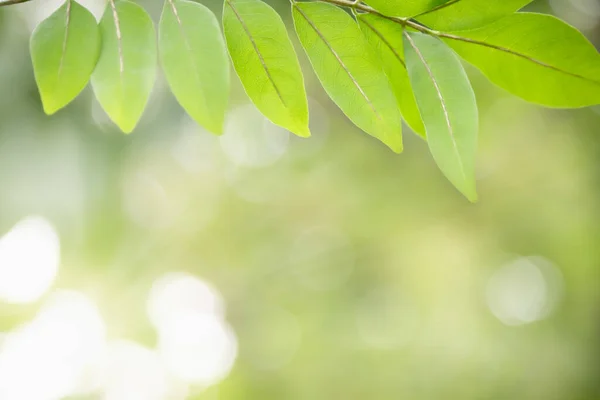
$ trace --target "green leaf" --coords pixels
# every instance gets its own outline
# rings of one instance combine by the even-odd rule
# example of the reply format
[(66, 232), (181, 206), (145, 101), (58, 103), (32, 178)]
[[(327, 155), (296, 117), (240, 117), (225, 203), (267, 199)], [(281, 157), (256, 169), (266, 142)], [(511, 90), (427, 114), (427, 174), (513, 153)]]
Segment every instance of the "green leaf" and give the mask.
[(419, 33), (405, 33), (405, 51), (406, 63), (414, 90), (416, 99), (426, 128), (429, 148), (437, 164), (448, 179), (473, 203), (477, 200), (475, 177), (475, 160), (478, 130), (478, 112), (474, 92), (460, 61), (453, 51), (437, 38)]
[(49, 115), (54, 113), (72, 101), (86, 86), (97, 62), (100, 46), (100, 33), (95, 19), (91, 13), (77, 2), (68, 0), (62, 6), (36, 28), (31, 37), (30, 47), (35, 77), (40, 93), (44, 110)]
[[(367, 0), (366, 3), (388, 16), (411, 17), (422, 13), (432, 9), (445, 3), (450, 0)], [(499, 0), (487, 0), (490, 1), (501, 1)]]
[(432, 28), (445, 31), (450, 30), (462, 30), (480, 27), (493, 22), (503, 17), (513, 13), (519, 10), (531, 2), (533, 0), (453, 0), (443, 5), (437, 10), (418, 17), (419, 21)]
[(159, 25), (159, 49), (161, 62), (167, 80), (176, 99), (193, 119), (208, 130), (217, 134), (222, 132), (228, 101), (230, 82), (229, 67), (226, 49), (217, 18), (208, 8), (198, 3), (184, 0), (166, 0)]
[(383, 67), (387, 75), (396, 98), (403, 118), (411, 128), (414, 131), (425, 138), (425, 128), (422, 121), (411, 86), (404, 60), (403, 37), (403, 27), (399, 24), (376, 15), (368, 14), (361, 14), (357, 17), (360, 26), (367, 40), (378, 53), (380, 56)]
[(99, 61), (92, 77), (92, 85), (98, 101), (107, 114), (119, 127), (124, 133), (130, 133), (135, 127), (143, 112), (155, 81), (156, 71), (156, 42), (154, 26), (149, 16), (143, 8), (136, 4), (125, 0), (109, 1), (100, 24), (100, 28), (102, 35), (102, 47)]
[(548, 15), (528, 13), (516, 13), (480, 29), (460, 32), (456, 35), (445, 35), (447, 43), (466, 60), (481, 70), (492, 82), (527, 101), (551, 107), (572, 108), (600, 104), (600, 55), (593, 45), (577, 30), (556, 18)]
[(402, 152), (401, 117), (396, 100), (376, 53), (366, 41), (355, 21), (344, 11), (332, 5), (320, 2), (293, 3), (293, 16), (296, 30), (301, 43), (309, 58), (317, 76), (328, 94), (353, 123), (366, 132), (379, 139), (396, 152)]
[(308, 106), (303, 77), (297, 56), (287, 33), (284, 23), (276, 12), (264, 2), (257, 0), (225, 0), (223, 18), (224, 31), (229, 52), (236, 71), (249, 97), (260, 111), (275, 124), (281, 126), (302, 137), (310, 136), (308, 125)]

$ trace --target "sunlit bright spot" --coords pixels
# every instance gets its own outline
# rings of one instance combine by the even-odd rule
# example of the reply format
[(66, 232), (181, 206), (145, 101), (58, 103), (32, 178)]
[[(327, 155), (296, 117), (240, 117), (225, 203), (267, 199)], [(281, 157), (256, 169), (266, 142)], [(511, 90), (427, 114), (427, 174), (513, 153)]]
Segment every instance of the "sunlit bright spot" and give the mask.
[(168, 325), (162, 326), (159, 331), (159, 351), (170, 373), (180, 380), (202, 386), (209, 386), (217, 383), (228, 375), (235, 361), (237, 354), (237, 340), (231, 328), (220, 318), (211, 314), (189, 313), (171, 320)]
[(27, 303), (34, 302), (46, 292), (55, 280), (60, 262), (60, 244), (58, 235), (50, 223), (42, 217), (28, 217), (18, 223), (4, 236), (0, 240), (0, 299), (12, 303)]
[(181, 126), (181, 132), (178, 138), (173, 144), (171, 148), (171, 153), (179, 165), (188, 172), (193, 173), (197, 173), (210, 172), (216, 169), (218, 165), (217, 157), (218, 151), (217, 152), (218, 141), (217, 137), (201, 128), (198, 124), (189, 117), (186, 116), (183, 120)]
[(95, 304), (82, 293), (63, 291), (52, 294), (33, 321), (8, 335), (2, 346), (0, 354), (0, 400), (57, 400), (68, 396), (85, 394), (98, 389), (98, 370), (105, 347), (105, 326)]
[(240, 345), (240, 356), (245, 358), (258, 369), (267, 370), (277, 370), (288, 364), (297, 352), (302, 341), (302, 334), (301, 327), (295, 315), (279, 307), (265, 305), (249, 315), (245, 323), (243, 340)]
[(549, 4), (556, 15), (573, 25), (582, 30), (593, 30), (598, 24), (598, 18), (600, 10), (597, 0), (549, 0)]
[[(63, 0), (48, 0), (41, 3), (26, 3), (17, 6), (22, 15), (25, 20), (30, 31), (33, 31), (37, 25), (49, 16), (65, 3)], [(101, 0), (78, 0), (78, 2), (88, 9), (98, 21), (100, 19), (105, 7), (105, 2)]]
[(156, 352), (133, 342), (121, 340), (109, 343), (106, 359), (105, 370), (102, 388), (102, 400), (168, 400), (168, 396), (171, 391), (170, 387), (171, 383), (168, 373)]
[(416, 307), (395, 288), (381, 288), (372, 291), (360, 299), (356, 311), (356, 324), (359, 336), (369, 346), (380, 349), (388, 350), (406, 346), (414, 339), (418, 331), (420, 319)]
[(232, 111), (228, 117), (225, 127), (225, 133), (220, 138), (221, 148), (228, 159), (236, 165), (246, 167), (264, 167), (272, 164), (282, 157), (287, 150), (289, 139), (289, 132), (274, 125), (258, 112), (253, 105), (245, 105)]
[(158, 330), (171, 324), (173, 320), (178, 318), (183, 315), (194, 314), (209, 314), (217, 316), (221, 318), (224, 316), (224, 302), (219, 292), (211, 285), (192, 275), (187, 273), (180, 272), (178, 273), (169, 273), (156, 280), (151, 289), (147, 305), (147, 310), (150, 320)]
[(487, 303), (492, 313), (502, 322), (507, 325), (521, 325), (540, 320), (550, 315), (561, 296), (563, 285), (562, 275), (558, 269), (546, 259), (539, 257), (522, 257), (511, 262), (497, 270), (489, 280), (486, 293)]
[(338, 287), (345, 283), (354, 269), (355, 259), (354, 250), (347, 235), (336, 227), (328, 226), (321, 226), (308, 229), (299, 235), (292, 247), (290, 255), (290, 271), (300, 283), (313, 290), (330, 290)]

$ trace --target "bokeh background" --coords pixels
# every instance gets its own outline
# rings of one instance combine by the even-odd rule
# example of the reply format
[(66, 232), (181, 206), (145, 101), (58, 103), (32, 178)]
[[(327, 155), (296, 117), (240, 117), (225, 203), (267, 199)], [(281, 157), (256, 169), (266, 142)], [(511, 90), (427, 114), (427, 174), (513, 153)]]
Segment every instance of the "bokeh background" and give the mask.
[[(183, 114), (160, 76), (145, 115), (134, 133), (126, 137), (111, 124), (88, 89), (71, 105), (51, 118), (42, 113), (28, 53), (28, 36), (36, 24), (60, 4), (56, 0), (35, 0), (30, 3), (0, 9), (0, 330), (0, 400), (105, 399), (109, 400), (384, 399), (594, 400), (600, 398), (600, 109), (547, 110), (524, 103), (490, 84), (476, 70), (468, 69), (478, 96), (482, 124), (478, 160), (479, 204), (471, 205), (439, 173), (423, 141), (406, 129), (404, 154), (398, 156), (352, 126), (325, 96), (301, 53), (310, 99), (312, 139), (299, 139), (267, 122), (250, 103), (235, 78), (225, 135), (212, 137)], [(600, 45), (600, 3), (596, 0), (534, 1), (529, 10), (556, 14), (582, 30), (595, 43)], [(140, 1), (158, 21), (160, 1)], [(87, 0), (83, 2), (100, 18), (104, 2)], [(288, 1), (270, 1), (289, 22)], [(220, 14), (221, 0), (203, 2)]]

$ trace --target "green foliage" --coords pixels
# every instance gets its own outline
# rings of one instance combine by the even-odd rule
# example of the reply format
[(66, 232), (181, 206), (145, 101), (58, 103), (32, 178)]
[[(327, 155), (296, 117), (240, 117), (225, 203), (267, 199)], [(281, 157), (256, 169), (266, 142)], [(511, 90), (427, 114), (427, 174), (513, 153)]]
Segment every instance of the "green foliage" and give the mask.
[(457, 56), (437, 38), (419, 33), (405, 33), (406, 63), (412, 85), (414, 89), (419, 110), (426, 128), (429, 147), (434, 158), (446, 177), (471, 201), (476, 201), (477, 197), (475, 186), (475, 156), (477, 143), (478, 115), (475, 96), (465, 72)]
[(361, 129), (379, 139), (396, 152), (402, 152), (401, 117), (387, 78), (376, 54), (366, 41), (354, 20), (341, 9), (330, 4), (315, 2), (313, 3), (295, 3), (293, 10), (294, 23), (300, 40), (320, 81), (328, 94), (346, 115)]
[(447, 0), (368, 0), (366, 3), (373, 7), (382, 13), (388, 16), (409, 17), (415, 16), (433, 9), (447, 2)]
[(119, 127), (124, 133), (129, 133), (134, 129), (144, 110), (155, 81), (156, 71), (156, 40), (153, 22), (143, 8), (136, 4), (126, 0), (111, 1), (105, 12), (100, 23), (100, 28), (102, 36), (102, 47), (100, 57), (92, 78), (92, 86), (99, 102), (108, 115)]
[[(444, 174), (470, 200), (475, 201), (475, 160), (478, 120), (475, 97), (457, 54), (481, 70), (492, 82), (527, 101), (551, 107), (574, 108), (600, 104), (600, 55), (591, 43), (576, 29), (551, 16), (517, 12), (532, 0), (365, 0), (367, 4), (350, 0), (292, 1), (292, 11), (296, 33), (322, 86), (331, 98), (356, 126), (385, 143), (396, 153), (402, 150), (401, 119), (428, 141), (433, 157)], [(300, 136), (309, 136), (307, 100), (302, 72), (284, 23), (271, 7), (259, 0), (224, 0), (223, 20), (226, 48), (215, 16), (202, 5), (184, 0), (166, 0), (160, 23), (158, 47), (162, 66), (173, 93), (184, 109), (200, 124), (213, 133), (222, 132), (229, 91), (227, 52), (249, 97), (266, 118)], [(156, 63), (156, 41), (153, 22), (141, 7), (125, 0), (109, 0), (98, 31), (89, 12), (73, 0), (68, 1), (37, 28), (32, 37), (31, 50), (35, 74), (45, 111), (50, 114), (65, 106), (83, 89), (93, 69), (92, 84), (97, 98), (112, 120), (125, 132), (132, 131), (141, 117), (154, 83)]]
[(185, 0), (170, 0), (165, 3), (159, 26), (159, 51), (161, 63), (170, 88), (180, 104), (195, 121), (210, 131), (217, 134), (222, 133), (229, 95), (230, 79), (226, 48), (220, 30), (218, 20), (210, 10), (201, 4)]
[(362, 14), (357, 17), (358, 22), (367, 40), (375, 49), (379, 53), (381, 62), (385, 72), (388, 77), (390, 85), (396, 97), (402, 116), (412, 130), (425, 138), (425, 129), (415, 98), (409, 79), (404, 59), (403, 36), (404, 28), (400, 25), (382, 17), (370, 14)]
[(475, 40), (471, 43), (461, 40), (447, 39), (447, 43), (465, 59), (480, 69), (492, 82), (527, 101), (551, 107), (563, 107), (568, 108), (589, 106), (600, 103), (600, 55), (593, 45), (577, 30), (554, 17), (545, 15), (528, 13), (518, 13), (504, 18), (493, 24), (471, 31), (461, 32), (459, 36)]
[(446, 3), (434, 11), (425, 13), (418, 17), (419, 21), (432, 28), (449, 31), (452, 30), (462, 30), (479, 27), (488, 24), (517, 11), (533, 1), (531, 0), (499, 0), (495, 1), (485, 0), (460, 0)]
[(85, 88), (96, 65), (100, 47), (100, 36), (98, 27), (92, 14), (86, 9), (74, 1), (69, 0), (36, 28), (31, 37), (30, 48), (36, 81), (40, 91), (44, 111), (48, 114), (52, 114), (69, 103)]
[(279, 16), (271, 7), (259, 0), (226, 0), (224, 4), (223, 25), (229, 51), (235, 69), (249, 97), (260, 111), (274, 123), (281, 126), (302, 137), (310, 136), (308, 125), (308, 105), (301, 68), (284, 24)]

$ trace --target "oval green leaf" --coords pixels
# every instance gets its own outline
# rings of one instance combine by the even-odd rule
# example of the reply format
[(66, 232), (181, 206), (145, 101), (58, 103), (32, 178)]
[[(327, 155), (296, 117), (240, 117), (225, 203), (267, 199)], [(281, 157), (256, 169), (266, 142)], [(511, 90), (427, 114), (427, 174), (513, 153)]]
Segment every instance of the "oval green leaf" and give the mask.
[(419, 21), (432, 28), (440, 30), (463, 30), (475, 28), (486, 25), (517, 11), (533, 1), (531, 0), (500, 0), (496, 1), (484, 0), (453, 0), (448, 3), (443, 4), (436, 10), (417, 17)]
[(224, 4), (223, 19), (224, 33), (231, 58), (236, 71), (249, 97), (263, 115), (274, 123), (302, 137), (310, 136), (308, 125), (308, 106), (303, 77), (298, 59), (283, 22), (277, 13), (264, 2), (257, 0), (226, 0)]
[(360, 26), (367, 40), (379, 55), (384, 69), (397, 100), (402, 116), (412, 130), (420, 135), (424, 138), (426, 137), (425, 130), (416, 102), (413, 92), (404, 60), (403, 39), (403, 27), (399, 24), (376, 15), (368, 14), (361, 14), (357, 17)]
[(450, 48), (438, 39), (428, 35), (405, 32), (405, 51), (406, 63), (410, 78), (427, 133), (428, 145), (435, 160), (441, 170), (454, 186), (472, 202), (477, 200), (475, 177), (475, 161), (478, 131), (478, 112), (474, 92), (459, 59)]
[(345, 12), (339, 8), (329, 4), (318, 2), (293, 4), (293, 16), (297, 35), (311, 62), (312, 66), (324, 89), (350, 120), (362, 130), (379, 139), (396, 152), (402, 152), (401, 116), (393, 93), (378, 56), (366, 41), (355, 21)]
[(226, 49), (217, 18), (208, 8), (198, 3), (184, 0), (166, 0), (159, 25), (159, 51), (161, 63), (167, 80), (174, 95), (180, 104), (193, 119), (208, 130), (217, 134), (222, 133), (228, 101), (230, 84), (229, 66)]
[(102, 36), (102, 48), (97, 67), (92, 76), (92, 85), (96, 96), (101, 106), (123, 132), (129, 133), (134, 129), (142, 115), (155, 82), (157, 57), (155, 31), (152, 21), (144, 9), (137, 4), (124, 0), (110, 0), (100, 23), (100, 28)]
[(100, 33), (95, 19), (89, 11), (78, 3), (72, 0), (68, 0), (62, 6), (36, 28), (31, 37), (30, 48), (36, 82), (39, 89), (44, 110), (49, 115), (54, 113), (71, 102), (86, 86), (97, 62), (100, 46)]
[[(384, 14), (389, 16), (410, 17), (414, 16), (433, 9), (451, 0), (368, 0), (365, 2)], [(487, 0), (490, 1), (497, 1), (495, 0)]]
[(517, 13), (479, 29), (459, 32), (455, 35), (445, 35), (445, 40), (459, 55), (482, 71), (491, 81), (515, 95), (528, 101), (550, 107), (569, 108), (584, 107), (600, 103), (600, 55), (596, 49), (579, 31), (553, 16), (529, 13)]

